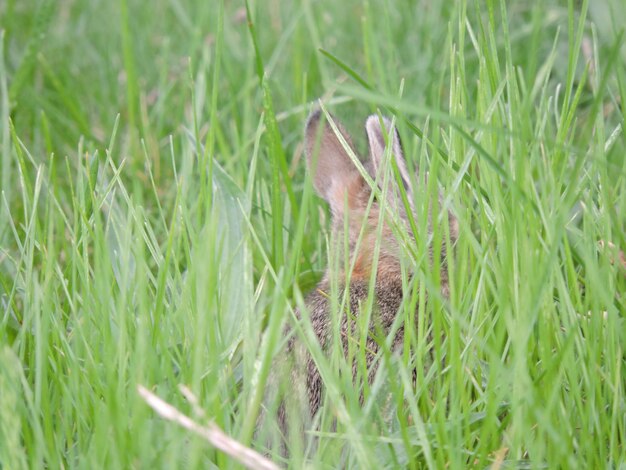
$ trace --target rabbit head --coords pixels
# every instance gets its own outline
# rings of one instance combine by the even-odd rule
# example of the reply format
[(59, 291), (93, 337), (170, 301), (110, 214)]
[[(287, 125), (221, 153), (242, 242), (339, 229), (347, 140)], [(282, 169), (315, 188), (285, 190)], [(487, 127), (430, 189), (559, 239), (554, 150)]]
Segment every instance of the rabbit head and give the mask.
[[(308, 119), (305, 130), (305, 146), (308, 170), (312, 176), (315, 189), (320, 196), (327, 201), (331, 208), (333, 230), (340, 240), (348, 236), (350, 255), (354, 256), (354, 267), (351, 274), (351, 281), (368, 280), (372, 270), (378, 229), (380, 224), (380, 211), (384, 209), (376, 197), (368, 211), (368, 204), (372, 194), (372, 186), (358, 169), (350, 155), (356, 156), (351, 138), (340, 124), (333, 119), (337, 134), (321, 111), (316, 111)], [(397, 216), (410, 238), (414, 239), (417, 234), (413, 234), (409, 227), (407, 209), (401, 199), (399, 185), (390, 168), (387, 183), (383, 184), (386, 155), (392, 155), (409, 202), (408, 210), (413, 211), (414, 194), (411, 187), (419, 179), (409, 173), (404, 157), (399, 136), (388, 119), (373, 115), (367, 118), (365, 128), (369, 144), (369, 156), (362, 164), (364, 169), (381, 191), (382, 197)], [(389, 217), (384, 216), (376, 276), (377, 282), (399, 280), (401, 276), (400, 256), (401, 252), (400, 242), (396, 237), (389, 223)], [(458, 223), (450, 213), (448, 217), (451, 241), (457, 240), (458, 232)], [(362, 229), (363, 233), (361, 242), (357, 244)], [(386, 146), (392, 147), (386, 152)]]

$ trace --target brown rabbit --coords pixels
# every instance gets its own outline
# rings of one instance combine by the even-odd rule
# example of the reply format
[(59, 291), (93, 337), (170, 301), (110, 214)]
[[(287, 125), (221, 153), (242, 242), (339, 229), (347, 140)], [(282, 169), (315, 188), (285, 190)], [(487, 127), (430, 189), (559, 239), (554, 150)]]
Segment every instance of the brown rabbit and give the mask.
[[(316, 111), (308, 119), (305, 130), (305, 147), (308, 171), (312, 176), (316, 192), (329, 203), (332, 214), (332, 229), (339, 246), (344, 246), (345, 236), (348, 241), (350, 261), (355, 260), (349, 277), (349, 286), (345, 286), (346, 272), (338, 273), (340, 285), (339, 295), (344, 296), (345, 288), (349, 290), (346, 308), (350, 313), (341, 312), (340, 332), (345, 352), (348, 346), (348, 337), (356, 330), (354, 319), (367, 299), (374, 260), (380, 211), (384, 209), (375, 198), (368, 212), (367, 207), (373, 190), (353, 161), (321, 111)], [(396, 317), (403, 299), (403, 291), (400, 256), (401, 248), (385, 216), (380, 240), (374, 295), (375, 300), (370, 331), (382, 331), (386, 336)], [(365, 127), (370, 149), (369, 159), (363, 162), (363, 167), (377, 186), (382, 187), (386, 139), (396, 164), (409, 200), (413, 201), (411, 186), (417, 180), (409, 176), (397, 131), (391, 129), (391, 121), (383, 119), (386, 130), (382, 130), (380, 117), (373, 115), (366, 120)], [(300, 402), (308, 400), (308, 414), (313, 418), (321, 405), (323, 386), (322, 379), (314, 361), (299, 340), (292, 338), (288, 344), (288, 352), (294, 363), (290, 376), (290, 385), (295, 388), (292, 394)], [(331, 290), (330, 275), (328, 270), (316, 288), (305, 300), (312, 328), (323, 350), (327, 349), (332, 333), (331, 300), (329, 296)], [(410, 239), (415, 240), (407, 221), (407, 215), (395, 177), (390, 173), (383, 198), (405, 227)], [(376, 367), (371, 365), (380, 346), (371, 336), (366, 341), (368, 374), (371, 381)], [(448, 219), (451, 240), (456, 240), (458, 233), (458, 223), (450, 213)], [(444, 297), (448, 292), (448, 277), (444, 267), (441, 274), (441, 287)], [(403, 343), (403, 327), (399, 326), (393, 341), (394, 349)], [(350, 137), (337, 122), (336, 127), (349, 147), (354, 152)], [(285, 431), (285, 404), (279, 408), (279, 419)], [(339, 266), (343, 266), (344, 259), (340, 258)], [(363, 238), (358, 242), (363, 227)]]

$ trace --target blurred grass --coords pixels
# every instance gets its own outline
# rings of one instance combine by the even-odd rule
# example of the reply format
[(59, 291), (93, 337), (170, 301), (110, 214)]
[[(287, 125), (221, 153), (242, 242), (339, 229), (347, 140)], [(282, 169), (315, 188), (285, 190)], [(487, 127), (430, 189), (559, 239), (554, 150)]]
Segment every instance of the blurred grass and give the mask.
[[(620, 265), (618, 250), (626, 250), (626, 142), (623, 131), (626, 84), (625, 12), (618, 0), (522, 2), (389, 2), (355, 1), (249, 2), (250, 16), (238, 2), (11, 0), (0, 3), (0, 183), (0, 464), (3, 468), (232, 467), (236, 464), (198, 439), (155, 417), (135, 391), (141, 383), (186, 412), (190, 407), (176, 386), (188, 384), (211, 419), (229, 435), (281, 461), (280, 449), (272, 447), (272, 419), (254, 432), (273, 361), (284, 346), (283, 327), (327, 266), (328, 213), (305, 178), (301, 142), (303, 124), (312, 102), (319, 97), (363, 145), (361, 125), (369, 113), (395, 114), (409, 162), (430, 172), (429, 185), (419, 189), (417, 227), (425, 227), (428, 205), (442, 186), (443, 204), (456, 212), (462, 229), (450, 263), (450, 300), (437, 296), (438, 269), (419, 266), (410, 303), (420, 309), (417, 328), (406, 328), (406, 348), (400, 357), (382, 353), (379, 382), (345, 380), (352, 363), (336, 351), (324, 358), (306, 322), (295, 326), (316, 359), (329, 390), (316, 448), (307, 448), (297, 435), (290, 436), (291, 466), (407, 468), (619, 468), (625, 464), (626, 408), (624, 372), (626, 269)], [(425, 236), (410, 251), (417, 261), (429, 250)], [(447, 228), (436, 222), (433, 246), (439, 250)]]

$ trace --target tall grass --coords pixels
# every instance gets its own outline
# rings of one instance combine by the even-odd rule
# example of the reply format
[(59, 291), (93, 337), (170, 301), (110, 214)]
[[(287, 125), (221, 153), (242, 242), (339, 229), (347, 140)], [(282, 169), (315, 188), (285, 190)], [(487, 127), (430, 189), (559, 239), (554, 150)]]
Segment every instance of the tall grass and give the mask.
[[(5, 468), (56, 468), (235, 467), (237, 463), (199, 438), (156, 416), (136, 392), (142, 384), (187, 414), (195, 410), (178, 388), (183, 383), (197, 396), (205, 416), (233, 438), (291, 467), (450, 468), (620, 468), (626, 464), (625, 354), (626, 272), (618, 251), (626, 249), (626, 140), (623, 132), (626, 92), (625, 12), (618, 0), (521, 2), (382, 2), (278, 1), (241, 3), (168, 1), (143, 2), (37, 1), (0, 3), (0, 183), (0, 467)], [(428, 184), (417, 189), (417, 227), (426, 228), (428, 207), (453, 210), (460, 222), (460, 236), (449, 258), (450, 298), (439, 296), (439, 270), (424, 261), (427, 252), (447, 246), (447, 227), (435, 217), (433, 239), (423, 236), (407, 250), (415, 275), (407, 275), (407, 312), (419, 308), (418, 324), (405, 328), (405, 349), (397, 355), (382, 347), (379, 378), (370, 385), (366, 372), (351, 380), (352, 361), (336, 350), (325, 356), (306, 321), (297, 322), (293, 314), (327, 267), (339, 263), (328, 232), (328, 209), (315, 196), (303, 169), (302, 127), (312, 102), (317, 98), (359, 138), (365, 116), (377, 112), (394, 117), (410, 164), (429, 173)], [(290, 460), (281, 453), (272, 412), (259, 426), (258, 416), (281, 395), (270, 378), (277, 357), (284, 353), (286, 323), (309, 346), (328, 389), (313, 447), (296, 434), (288, 437)], [(351, 352), (362, 364), (363, 348)]]

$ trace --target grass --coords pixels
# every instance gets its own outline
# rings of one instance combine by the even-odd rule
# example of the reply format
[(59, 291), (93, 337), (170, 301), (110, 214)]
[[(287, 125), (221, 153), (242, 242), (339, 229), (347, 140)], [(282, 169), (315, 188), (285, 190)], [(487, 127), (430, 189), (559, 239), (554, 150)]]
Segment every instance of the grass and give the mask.
[[(449, 468), (622, 468), (626, 463), (626, 269), (618, 259), (626, 245), (626, 139), (623, 131), (626, 94), (625, 12), (618, 0), (521, 2), (373, 2), (287, 1), (249, 2), (249, 25), (242, 5), (235, 2), (9, 1), (0, 3), (0, 184), (0, 468), (56, 468), (237, 467), (234, 461), (199, 438), (154, 414), (136, 391), (141, 384), (188, 415), (194, 407), (178, 389), (184, 383), (193, 393), (209, 419), (234, 439), (292, 467)], [(368, 113), (395, 116), (409, 162), (430, 172), (429, 184), (420, 189), (416, 224), (426, 227), (426, 210), (441, 186), (444, 206), (454, 209), (461, 231), (450, 262), (450, 299), (438, 295), (438, 271), (420, 262), (411, 300), (419, 309), (418, 328), (408, 328), (402, 355), (382, 354), (379, 381), (348, 380), (351, 363), (335, 350), (326, 357), (311, 337), (310, 324), (294, 322), (293, 311), (336, 258), (328, 237), (328, 211), (303, 173), (302, 128), (312, 102), (320, 97), (365, 148), (361, 127)], [(310, 449), (294, 434), (289, 463), (272, 443), (273, 418), (257, 427), (275, 359), (282, 354), (284, 324), (291, 323), (317, 360), (327, 387), (326, 406), (321, 414), (318, 446)], [(418, 262), (430, 247), (425, 236), (407, 250)], [(445, 246), (445, 227), (435, 223), (434, 250)], [(364, 349), (354, 348), (357, 363)]]

